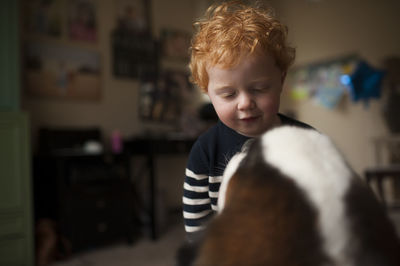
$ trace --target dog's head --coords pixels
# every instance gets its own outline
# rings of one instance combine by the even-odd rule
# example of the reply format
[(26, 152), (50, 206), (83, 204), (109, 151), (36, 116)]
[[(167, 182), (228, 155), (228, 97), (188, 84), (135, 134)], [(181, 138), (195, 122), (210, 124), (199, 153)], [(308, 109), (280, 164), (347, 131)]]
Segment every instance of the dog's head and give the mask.
[[(225, 170), (219, 193), (219, 213), (209, 226), (197, 265), (309, 265), (370, 265), (366, 261), (383, 262), (382, 257), (390, 257), (389, 261), (399, 262), (399, 256), (393, 257), (393, 250), (399, 247), (397, 240), (393, 235), (394, 231), (383, 210), (370, 191), (354, 173), (330, 139), (326, 136), (314, 130), (287, 126), (283, 126), (272, 130), (255, 140), (243, 151), (232, 158)], [(383, 229), (383, 237), (377, 237), (378, 233), (373, 233), (375, 241), (388, 241), (394, 245), (381, 244), (391, 251), (370, 255), (380, 248), (378, 243), (364, 244), (372, 239), (362, 235), (371, 228), (362, 229), (367, 221), (381, 229), (386, 227), (390, 230)]]
[[(232, 176), (238, 171), (245, 169), (263, 166), (267, 166), (277, 169), (285, 178), (289, 178), (295, 182), (298, 186), (309, 194), (313, 202), (318, 205), (324, 205), (329, 204), (329, 200), (341, 198), (348, 187), (353, 173), (344, 160), (342, 156), (328, 137), (314, 130), (296, 127), (284, 126), (276, 128), (261, 136), (261, 138), (257, 139), (242, 151), (234, 156), (227, 165), (221, 184), (218, 204), (220, 212), (224, 207), (227, 187)], [(322, 193), (328, 188), (332, 189), (330, 194)]]

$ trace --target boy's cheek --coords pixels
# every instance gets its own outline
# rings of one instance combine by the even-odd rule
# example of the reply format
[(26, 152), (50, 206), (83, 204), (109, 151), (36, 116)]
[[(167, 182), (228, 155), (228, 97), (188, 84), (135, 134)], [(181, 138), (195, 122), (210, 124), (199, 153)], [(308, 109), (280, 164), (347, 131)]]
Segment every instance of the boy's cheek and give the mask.
[(215, 110), (218, 116), (221, 120), (230, 119), (234, 114), (235, 113), (233, 108), (228, 104), (224, 103), (213, 103)]

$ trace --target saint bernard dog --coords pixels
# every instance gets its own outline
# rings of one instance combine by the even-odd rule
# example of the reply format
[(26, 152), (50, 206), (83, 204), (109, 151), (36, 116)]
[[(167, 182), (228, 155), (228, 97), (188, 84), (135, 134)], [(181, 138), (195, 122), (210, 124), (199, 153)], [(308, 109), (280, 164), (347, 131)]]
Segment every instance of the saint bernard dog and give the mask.
[(207, 227), (194, 264), (198, 266), (251, 265), (296, 266), (400, 266), (400, 244), (394, 226), (389, 219), (386, 211), (363, 180), (355, 173), (329, 138), (315, 130), (289, 126), (283, 126), (271, 130), (253, 141), (231, 159), (226, 167), (220, 189), (218, 202), (219, 210)]

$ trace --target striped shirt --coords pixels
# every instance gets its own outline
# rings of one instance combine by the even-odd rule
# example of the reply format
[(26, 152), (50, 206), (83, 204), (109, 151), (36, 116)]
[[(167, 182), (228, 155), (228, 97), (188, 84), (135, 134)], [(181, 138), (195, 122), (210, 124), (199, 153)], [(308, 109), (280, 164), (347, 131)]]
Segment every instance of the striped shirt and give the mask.
[[(185, 228), (190, 240), (191, 234), (202, 230), (209, 219), (217, 210), (218, 193), (223, 173), (227, 164), (233, 155), (240, 151), (243, 145), (249, 138), (238, 133), (225, 125), (220, 120), (219, 122), (198, 138), (191, 150), (186, 168), (183, 197), (183, 213)], [(293, 125), (311, 128), (308, 125), (279, 114), (282, 124)]]

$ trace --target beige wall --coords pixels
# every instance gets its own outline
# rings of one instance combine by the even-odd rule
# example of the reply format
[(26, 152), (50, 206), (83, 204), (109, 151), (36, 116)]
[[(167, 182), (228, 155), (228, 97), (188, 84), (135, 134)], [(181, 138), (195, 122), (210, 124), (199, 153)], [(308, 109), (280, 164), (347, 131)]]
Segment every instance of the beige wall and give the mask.
[[(24, 109), (30, 112), (33, 142), (35, 143), (37, 128), (44, 126), (100, 126), (107, 140), (112, 130), (119, 129), (124, 137), (142, 133), (148, 129), (156, 129), (167, 130), (171, 127), (142, 122), (138, 115), (138, 82), (132, 79), (122, 78), (115, 78), (112, 74), (111, 42), (110, 37), (111, 31), (116, 27), (116, 6), (114, 1), (98, 0), (98, 42), (92, 45), (68, 41), (65, 35), (60, 41), (48, 40), (48, 41), (80, 47), (100, 52), (101, 58), (101, 100), (96, 102), (75, 102), (62, 100), (31, 98), (22, 93), (22, 105)], [(206, 1), (200, 0), (151, 0), (152, 28), (154, 35), (158, 36), (161, 29), (165, 28), (185, 30), (191, 33), (193, 20), (197, 14), (202, 13), (201, 9), (207, 6)], [(167, 67), (180, 68), (186, 68), (187, 62), (163, 62)], [(32, 38), (32, 36), (23, 36), (23, 39)]]
[[(145, 122), (140, 120), (138, 112), (138, 81), (125, 78), (115, 78), (112, 74), (111, 40), (110, 35), (116, 24), (116, 6), (114, 1), (104, 0), (97, 0), (98, 6), (98, 32), (99, 40), (95, 45), (69, 41), (64, 33), (60, 41), (51, 40), (47, 41), (76, 46), (99, 52), (101, 56), (101, 100), (94, 102), (77, 102), (49, 99), (42, 99), (29, 97), (22, 92), (22, 107), (29, 112), (31, 120), (33, 149), (35, 149), (38, 128), (46, 126), (53, 127), (74, 126), (78, 127), (99, 126), (103, 132), (106, 146), (110, 134), (115, 129), (119, 129), (124, 137), (140, 134), (148, 130), (172, 130), (171, 126)], [(208, 5), (208, 0), (151, 0), (152, 29), (154, 36), (159, 37), (160, 30), (164, 28), (184, 30), (191, 33), (193, 20), (205, 11)], [(168, 187), (166, 191), (166, 204), (172, 206), (180, 206), (186, 156), (161, 157), (157, 161), (160, 188), (164, 189)], [(164, 67), (186, 69), (187, 62), (175, 62), (161, 61)], [(34, 39), (34, 36), (22, 36), (23, 40)]]
[[(398, 26), (400, 22), (399, 12), (400, 8), (400, 1), (394, 0), (367, 0), (363, 1), (355, 0), (276, 0), (274, 2), (277, 13), (288, 26), (290, 39), (297, 48), (297, 55), (296, 64), (301, 65), (352, 53), (357, 53), (368, 62), (376, 67), (381, 67), (382, 61), (386, 56), (395, 55), (400, 56), (400, 32)], [(352, 103), (348, 96), (335, 110), (328, 110), (315, 104), (311, 101), (295, 102), (285, 99), (282, 109), (295, 109), (300, 119), (311, 124), (322, 132), (331, 136), (358, 173), (362, 173), (364, 168), (374, 163), (373, 152), (371, 144), (371, 138), (388, 134), (386, 126), (381, 115), (381, 100), (372, 100), (369, 107), (365, 108), (362, 103)]]
[[(313, 0), (275, 0), (271, 2), (276, 8), (278, 14), (289, 27), (289, 35), (292, 42), (297, 48), (297, 64), (306, 64), (348, 53), (357, 52), (369, 62), (377, 66), (386, 55), (400, 55), (399, 12), (400, 0)], [(32, 126), (33, 144), (36, 137), (35, 132), (39, 126), (101, 126), (107, 139), (112, 130), (119, 129), (124, 137), (139, 134), (149, 128), (157, 128), (158, 126), (140, 121), (138, 114), (138, 84), (135, 80), (114, 78), (111, 72), (110, 33), (115, 26), (115, 7), (113, 1), (98, 0), (98, 16), (99, 40), (97, 44), (83, 46), (101, 53), (102, 69), (102, 99), (97, 102), (72, 102), (23, 97), (22, 102), (23, 108), (30, 112)], [(331, 136), (357, 171), (361, 173), (365, 167), (373, 163), (373, 159), (370, 141), (372, 137), (388, 134), (380, 113), (380, 101), (372, 101), (367, 110), (361, 103), (354, 104), (347, 98), (338, 109), (331, 111), (315, 105), (310, 101), (302, 102), (293, 102), (289, 99), (283, 99), (282, 110), (295, 109), (300, 119), (311, 124), (319, 130)], [(191, 31), (193, 19), (203, 13), (210, 0), (152, 0), (153, 33), (157, 36), (163, 26)], [(163, 159), (160, 163), (159, 173), (169, 173), (167, 178), (163, 177), (161, 184), (173, 186), (169, 193), (170, 201), (177, 205), (180, 203), (181, 185), (186, 157)], [(64, 38), (61, 43), (82, 46), (78, 43), (70, 43)]]

